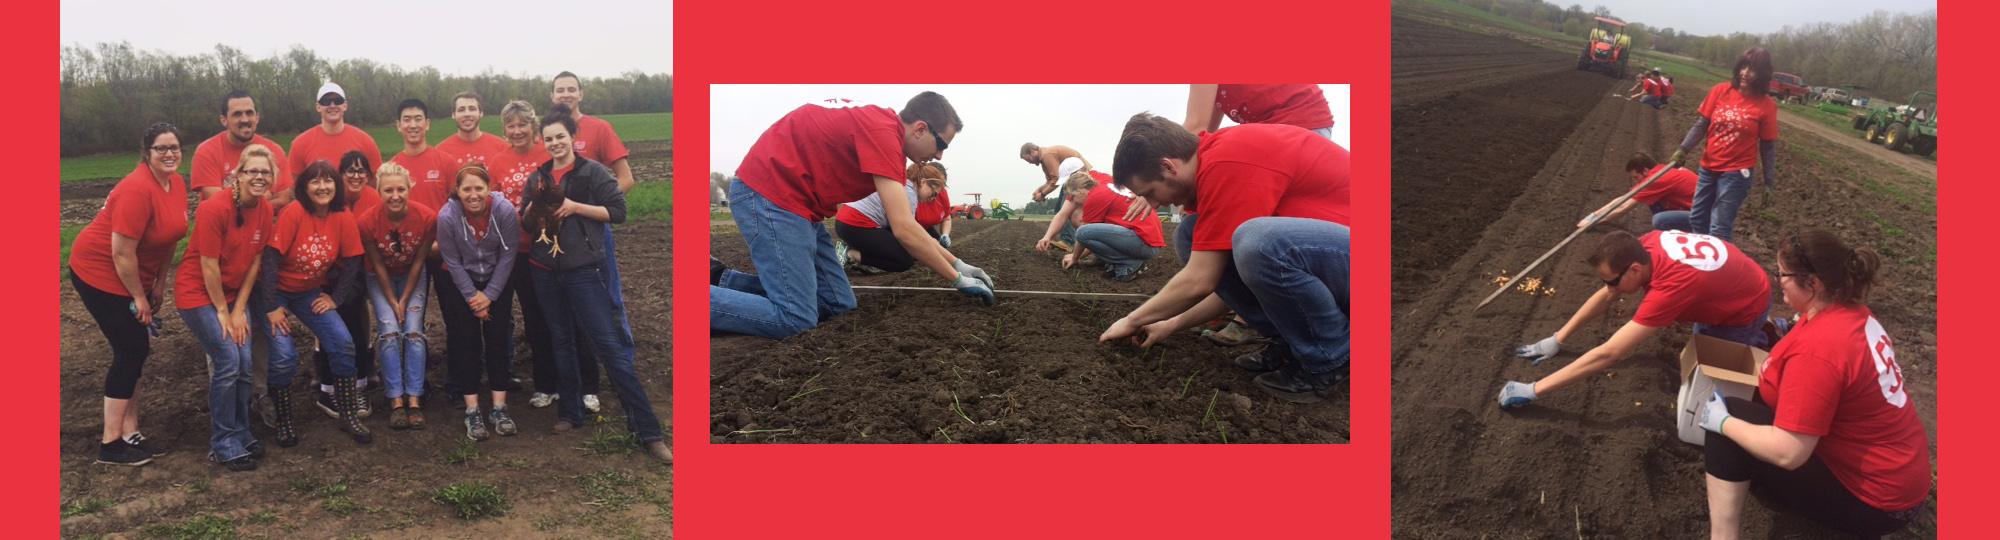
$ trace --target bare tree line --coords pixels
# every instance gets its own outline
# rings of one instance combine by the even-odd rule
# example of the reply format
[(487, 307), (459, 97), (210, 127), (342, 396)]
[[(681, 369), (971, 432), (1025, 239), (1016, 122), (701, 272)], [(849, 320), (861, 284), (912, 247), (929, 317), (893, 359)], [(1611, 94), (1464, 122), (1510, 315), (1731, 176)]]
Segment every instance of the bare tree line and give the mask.
[[(347, 122), (368, 127), (394, 123), (396, 103), (412, 97), (424, 100), (438, 117), (447, 116), (450, 96), (469, 89), (481, 95), (490, 116), (507, 100), (524, 99), (544, 108), (554, 73), (525, 78), (490, 71), (474, 75), (447, 75), (430, 66), (409, 70), (364, 59), (332, 60), (299, 46), (268, 58), (253, 58), (237, 49), (219, 44), (212, 53), (184, 55), (141, 50), (125, 42), (63, 47), (61, 57), (61, 144), (63, 156), (134, 150), (147, 125), (165, 120), (181, 128), (190, 142), (204, 139), (221, 130), (218, 120), (221, 96), (237, 88), (256, 96), (261, 119), (261, 132), (282, 142), (318, 122), (313, 93), (329, 78), (341, 85), (350, 99)], [(610, 77), (583, 76), (591, 114), (607, 114), (673, 111), (671, 75), (629, 72)]]

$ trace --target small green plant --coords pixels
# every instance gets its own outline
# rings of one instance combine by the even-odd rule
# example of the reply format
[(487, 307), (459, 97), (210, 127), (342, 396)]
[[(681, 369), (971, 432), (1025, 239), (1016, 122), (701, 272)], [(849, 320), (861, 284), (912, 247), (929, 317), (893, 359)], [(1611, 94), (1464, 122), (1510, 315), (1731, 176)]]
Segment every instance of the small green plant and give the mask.
[(497, 487), (479, 482), (462, 482), (452, 484), (440, 489), (432, 495), (432, 500), (452, 508), (459, 518), (469, 520), (504, 515), (508, 505), (504, 495)]
[(1192, 373), (1185, 379), (1183, 387), (1177, 399), (1184, 399), (1189, 391), (1193, 380), (1200, 371), (1197, 371)]
[(593, 454), (606, 455), (628, 455), (638, 450), (639, 442), (634, 434), (622, 430), (600, 426), (594, 429), (593, 435), (583, 441), (582, 449)]
[(1199, 425), (1205, 425), (1212, 418), (1214, 408), (1216, 401), (1219, 396), (1219, 389), (1213, 391), (1202, 420)]
[(949, 434), (944, 427), (940, 426), (937, 430), (940, 435), (944, 437), (945, 441), (949, 443), (956, 443)]
[(965, 411), (955, 392), (951, 393), (953, 401), (951, 409), (969, 424), (977, 425), (977, 422), (973, 421)]
[(780, 403), (788, 403), (814, 393), (824, 390), (824, 388), (819, 388), (811, 387), (812, 383), (826, 372), (824, 370), (815, 374), (802, 383), (798, 391)]
[(480, 458), (480, 453), (474, 444), (468, 440), (461, 439), (460, 443), (445, 452), (443, 459), (446, 464), (453, 465), (462, 465)]
[(109, 501), (92, 497), (84, 497), (66, 502), (61, 505), (61, 518), (67, 518), (94, 513), (102, 510), (110, 505)]
[(205, 477), (203, 477), (196, 480), (189, 485), (189, 492), (195, 494), (201, 494), (207, 492), (211, 486), (211, 480)]
[(208, 514), (201, 514), (177, 524), (158, 524), (146, 526), (141, 530), (144, 535), (149, 537), (193, 540), (198, 539), (233, 539), (237, 537), (233, 522), (227, 518)]
[(328, 512), (338, 516), (346, 517), (361, 509), (351, 498), (344, 495), (336, 495), (325, 499), (322, 503), (322, 508)]
[(576, 477), (578, 482), (590, 499), (585, 504), (611, 511), (622, 511), (642, 496), (643, 486), (638, 479), (627, 473), (615, 470), (606, 470)]

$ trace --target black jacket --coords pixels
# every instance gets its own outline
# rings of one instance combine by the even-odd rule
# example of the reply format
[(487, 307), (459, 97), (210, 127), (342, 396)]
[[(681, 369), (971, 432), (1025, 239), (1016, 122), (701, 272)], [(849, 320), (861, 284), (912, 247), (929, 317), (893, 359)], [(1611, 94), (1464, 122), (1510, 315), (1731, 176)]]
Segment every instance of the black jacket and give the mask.
[[(610, 226), (583, 217), (573, 216), (564, 220), (556, 235), (563, 252), (559, 256), (551, 254), (551, 244), (536, 242), (530, 244), (529, 253), (532, 262), (546, 269), (562, 271), (599, 266), (606, 257), (603, 236), (610, 234)], [(577, 156), (574, 164), (561, 180), (560, 185), (567, 199), (580, 203), (605, 207), (609, 215), (609, 223), (624, 223), (627, 211), (624, 195), (619, 189), (615, 175), (601, 163)], [(551, 160), (542, 164), (529, 179), (524, 191), (529, 194), (536, 193), (551, 180), (554, 166)], [(525, 217), (531, 195), (525, 196), (521, 213)], [(527, 227), (527, 221), (522, 219), (523, 228)], [(536, 237), (530, 230), (530, 240)]]

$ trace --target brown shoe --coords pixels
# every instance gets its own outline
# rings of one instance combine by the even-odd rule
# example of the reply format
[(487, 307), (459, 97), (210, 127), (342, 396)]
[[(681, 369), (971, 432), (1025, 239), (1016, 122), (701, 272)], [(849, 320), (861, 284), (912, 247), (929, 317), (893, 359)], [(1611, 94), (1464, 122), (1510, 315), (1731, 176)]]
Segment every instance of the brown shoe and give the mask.
[(409, 429), (416, 430), (423, 430), (426, 428), (425, 419), (423, 415), (420, 402), (412, 397), (412, 404), (404, 408)]
[(574, 425), (565, 420), (560, 420), (554, 424), (551, 431), (555, 433), (566, 433), (576, 429), (577, 426)]
[(669, 465), (673, 463), (673, 458), (671, 450), (664, 441), (654, 441), (646, 444), (646, 450), (650, 456), (664, 463)]
[(389, 413), (389, 427), (394, 430), (405, 430), (410, 428), (410, 424), (407, 415), (407, 410), (404, 406), (393, 406)]

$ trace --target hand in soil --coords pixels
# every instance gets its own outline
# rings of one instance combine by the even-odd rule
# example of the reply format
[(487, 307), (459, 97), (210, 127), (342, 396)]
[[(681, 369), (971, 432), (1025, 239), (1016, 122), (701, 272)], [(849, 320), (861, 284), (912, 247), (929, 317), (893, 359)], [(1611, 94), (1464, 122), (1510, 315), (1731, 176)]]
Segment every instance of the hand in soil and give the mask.
[(1072, 268), (1075, 262), (1075, 253), (1063, 255), (1060, 263), (1062, 268), (1067, 269)]
[(988, 291), (988, 296), (991, 296), (990, 290), (994, 288), (994, 283), (992, 279), (984, 270), (966, 263), (962, 259), (954, 261), (954, 269), (958, 271), (962, 277), (971, 277), (978, 280), (983, 283)]
[(1553, 334), (1547, 338), (1534, 343), (1517, 348), (1513, 353), (1516, 357), (1532, 359), (1531, 364), (1536, 365), (1547, 359), (1552, 358), (1561, 352), (1561, 345)]
[(1036, 251), (1045, 253), (1049, 251), (1052, 241), (1050, 238), (1045, 237), (1036, 242)]
[(1537, 398), (1532, 384), (1513, 381), (1508, 381), (1501, 390), (1498, 397), (1499, 404), (1505, 410), (1527, 405)]
[(1128, 318), (1121, 318), (1115, 322), (1101, 334), (1098, 341), (1102, 343), (1135, 336), (1139, 332), (1141, 328), (1135, 323)]
[(1138, 344), (1143, 348), (1149, 348), (1166, 339), (1175, 331), (1177, 324), (1171, 318), (1146, 325), (1139, 330), (1144, 334), (1144, 340)]
[(986, 306), (993, 306), (996, 302), (993, 291), (986, 283), (962, 272), (953, 287), (963, 294), (977, 298)]

